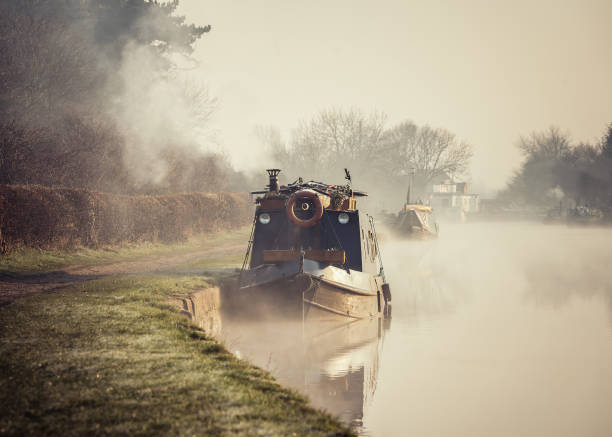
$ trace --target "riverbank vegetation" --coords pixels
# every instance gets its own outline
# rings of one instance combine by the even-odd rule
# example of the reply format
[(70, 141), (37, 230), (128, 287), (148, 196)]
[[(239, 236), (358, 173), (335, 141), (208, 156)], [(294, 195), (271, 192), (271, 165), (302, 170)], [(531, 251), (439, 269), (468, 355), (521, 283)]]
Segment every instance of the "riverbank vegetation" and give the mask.
[(195, 235), (222, 230), (231, 230), (248, 224), (252, 219), (252, 206), (247, 195), (232, 193), (184, 193), (148, 196), (138, 195), (132, 196), (103, 193), (81, 189), (0, 185), (0, 255), (20, 249), (27, 248), (66, 250), (82, 247), (96, 248), (143, 242), (171, 244), (184, 241)]
[(520, 139), (517, 145), (523, 154), (523, 162), (504, 190), (497, 197), (507, 205), (534, 207), (557, 207), (572, 208), (576, 206), (585, 206), (600, 209), (612, 217), (612, 122), (606, 128), (600, 140), (595, 143), (573, 142), (568, 134), (553, 126), (544, 132), (534, 132)]
[(187, 24), (184, 18), (175, 13), (179, 1), (157, 2), (142, 0), (69, 0), (59, 1), (22, 0), (0, 2), (0, 72), (0, 184), (59, 186), (125, 194), (152, 194), (186, 192), (245, 191), (244, 177), (233, 169), (226, 156), (219, 150), (215, 133), (209, 129), (209, 120), (216, 107), (215, 99), (199, 79), (188, 74), (194, 61), (190, 57), (195, 42), (211, 32), (211, 26)]
[(103, 279), (77, 285), (65, 292), (35, 296), (17, 301), (0, 310), (0, 409), (4, 412), (0, 418), (0, 435), (67, 435), (100, 434), (145, 435), (160, 434), (183, 435), (351, 435), (350, 431), (329, 415), (310, 407), (305, 398), (278, 385), (269, 374), (232, 355), (221, 345), (186, 319), (168, 302), (168, 298), (181, 296), (207, 286), (206, 278), (174, 275)]

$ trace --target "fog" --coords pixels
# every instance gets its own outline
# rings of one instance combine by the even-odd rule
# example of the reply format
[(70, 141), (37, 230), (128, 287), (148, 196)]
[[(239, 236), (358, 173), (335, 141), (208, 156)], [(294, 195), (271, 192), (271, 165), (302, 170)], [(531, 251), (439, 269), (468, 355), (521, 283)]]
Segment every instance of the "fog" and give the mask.
[[(505, 186), (525, 158), (516, 146), (520, 138), (556, 125), (568, 136), (568, 145), (587, 143), (597, 148), (609, 122), (612, 64), (606, 54), (612, 34), (606, 19), (612, 11), (609, 1), (516, 2), (499, 6), (480, 1), (415, 3), (391, 0), (376, 4), (364, 1), (314, 2), (298, 5), (272, 0), (260, 4), (231, 1), (130, 2), (95, 0), (48, 2), (25, 0), (1, 3), (3, 67), (0, 104), (2, 152), (0, 182), (8, 184), (37, 184), (129, 193), (247, 190), (252, 186), (243, 172), (256, 172), (278, 164), (257, 138), (258, 127), (274, 126), (283, 138), (302, 144), (292, 135), (327, 110), (358, 114), (383, 121), (385, 132), (408, 122), (445, 131), (470, 148), (471, 161), (445, 173), (469, 182), (471, 191), (490, 197)], [(337, 155), (339, 173), (345, 165), (361, 173), (360, 164)], [(307, 165), (288, 178), (315, 178)], [(368, 140), (359, 145), (359, 154), (367, 165)]]
[[(183, 0), (176, 2), (77, 0), (58, 2), (22, 0), (0, 2), (0, 71), (0, 184), (66, 187), (130, 194), (258, 190), (266, 184), (264, 169), (285, 163), (280, 183), (321, 178), (332, 184), (345, 184), (343, 168), (352, 170), (354, 188), (374, 194), (359, 205), (373, 213), (402, 208), (409, 178), (424, 187), (440, 177), (469, 182), (469, 192), (498, 197), (469, 214), (468, 224), (442, 224), (438, 239), (426, 241), (402, 240), (380, 228), (382, 258), (393, 295), (391, 317), (326, 325), (282, 321), (273, 313), (265, 320), (248, 321), (225, 312), (204, 325), (238, 355), (267, 370), (364, 435), (471, 436), (612, 435), (612, 229), (593, 225), (609, 223), (612, 216), (612, 166), (611, 81), (612, 1), (601, 0), (487, 2), (482, 0), (414, 2), (401, 1), (257, 2)], [(511, 214), (534, 222), (486, 222), (485, 217), (506, 218)], [(553, 226), (534, 221), (546, 215)], [(566, 222), (592, 225), (567, 227)]]
[(612, 400), (612, 274), (608, 267), (612, 264), (612, 229), (571, 227), (534, 223), (536, 222), (443, 224), (437, 241), (398, 240), (382, 231), (381, 247), (385, 269), (393, 293), (392, 316), (383, 322), (368, 320), (328, 326), (281, 322), (275, 314), (264, 320), (250, 322), (225, 316), (219, 335), (233, 352), (272, 372), (282, 382), (308, 395), (314, 404), (339, 416), (363, 435), (474, 436), (573, 436), (577, 435), (606, 436), (612, 432), (612, 420), (608, 408)]
[(286, 136), (303, 120), (308, 120), (320, 110), (335, 106), (387, 113), (391, 125), (406, 119), (447, 129), (476, 148), (471, 171), (475, 192), (490, 194), (503, 187), (522, 158), (514, 145), (520, 136), (555, 124), (570, 132), (575, 141), (592, 141), (600, 136), (610, 117), (612, 62), (608, 54), (612, 31), (607, 18), (612, 14), (610, 1), (588, 0), (489, 2), (479, 0), (415, 2), (391, 0), (381, 2), (353, 1), (290, 3), (276, 0), (254, 3), (227, 0), (215, 1), (182, 0), (179, 9), (189, 22), (213, 24), (213, 31), (196, 44), (194, 56), (199, 62), (198, 72), (207, 79), (221, 102), (216, 122), (235, 162), (241, 168), (259, 168), (267, 166), (252, 131), (256, 125), (277, 125)]
[(211, 31), (206, 22), (188, 26), (175, 12), (178, 2), (75, 0), (60, 2), (24, 0), (19, 2), (1, 2), (0, 7), (0, 26), (3, 36), (0, 42), (2, 69), (0, 109), (0, 184), (39, 184), (47, 186), (64, 186), (130, 194), (146, 193), (198, 191), (246, 190), (228, 162), (227, 153), (221, 149), (211, 118), (216, 107), (216, 99), (208, 90), (206, 79), (194, 71), (197, 62), (191, 55), (194, 41)]
[(170, 73), (161, 73), (158, 66), (159, 60), (157, 53), (151, 51), (149, 47), (132, 43), (126, 45), (122, 55), (123, 62), (119, 66), (117, 81), (112, 81), (112, 86), (118, 86), (121, 92), (110, 105), (109, 113), (115, 121), (124, 140), (124, 159), (134, 178), (140, 183), (160, 183), (168, 174), (170, 165), (167, 158), (168, 145), (172, 145), (173, 152), (195, 158), (220, 151), (215, 131), (209, 124), (217, 104), (215, 98), (210, 95), (205, 83), (190, 71), (188, 60), (179, 58)]
[(405, 280), (403, 255), (411, 243), (392, 242), (386, 245), (384, 255), (394, 289), (393, 326), (386, 340), (382, 369), (376, 398), (366, 419), (366, 427), (373, 430), (373, 435), (393, 435), (395, 417), (401, 417), (405, 435), (608, 435), (612, 429), (612, 420), (606, 411), (612, 399), (612, 275), (610, 271), (612, 231), (599, 229), (571, 228), (522, 223), (445, 226), (438, 241), (420, 244), (422, 252), (431, 254), (425, 265), (431, 269), (429, 280)]

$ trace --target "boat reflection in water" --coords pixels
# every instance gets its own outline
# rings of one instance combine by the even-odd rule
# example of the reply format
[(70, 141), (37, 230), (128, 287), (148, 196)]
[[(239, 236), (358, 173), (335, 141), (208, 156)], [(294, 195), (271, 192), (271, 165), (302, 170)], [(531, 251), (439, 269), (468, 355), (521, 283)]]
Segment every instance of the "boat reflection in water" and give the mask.
[(310, 321), (282, 320), (269, 321), (240, 319), (224, 314), (222, 331), (220, 336), (228, 348), (237, 355), (271, 372), (281, 384), (291, 387), (308, 396), (315, 407), (325, 409), (359, 431), (361, 427), (365, 409), (374, 395), (381, 356), (384, 335), (390, 324), (391, 316), (354, 320), (340, 319), (314, 322)]
[(391, 319), (380, 319), (354, 321), (321, 334), (313, 341), (309, 341), (306, 356), (310, 371), (305, 378), (305, 390), (315, 405), (325, 408), (358, 430), (362, 427), (364, 411), (372, 400), (375, 392), (382, 350), (384, 330), (388, 328)]

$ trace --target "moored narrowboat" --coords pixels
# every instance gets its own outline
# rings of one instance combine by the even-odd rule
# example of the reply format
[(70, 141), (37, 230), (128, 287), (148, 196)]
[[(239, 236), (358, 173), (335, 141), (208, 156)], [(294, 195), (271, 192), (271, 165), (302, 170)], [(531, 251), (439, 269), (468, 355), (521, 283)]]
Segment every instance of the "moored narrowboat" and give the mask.
[(352, 189), (350, 175), (346, 170), (347, 184), (338, 186), (300, 179), (285, 186), (280, 186), (278, 180), (279, 169), (270, 169), (268, 190), (251, 192), (257, 197), (252, 235), (241, 274), (238, 289), (231, 295), (231, 304), (237, 309), (259, 313), (267, 311), (311, 318), (347, 317), (357, 319), (382, 315), (391, 298), (390, 290), (385, 278), (373, 218), (357, 209), (357, 198), (368, 194)]
[(418, 239), (422, 239), (437, 238), (439, 229), (433, 210), (430, 206), (426, 205), (420, 200), (413, 202), (411, 198), (412, 174), (411, 176), (406, 197), (406, 201), (402, 209), (396, 214), (384, 214), (385, 218), (385, 224), (394, 232), (398, 235)]
[(437, 237), (438, 231), (438, 225), (436, 221), (432, 210), (429, 206), (420, 204), (410, 204), (406, 203), (395, 219), (394, 227), (397, 232), (404, 235), (416, 238), (424, 239)]

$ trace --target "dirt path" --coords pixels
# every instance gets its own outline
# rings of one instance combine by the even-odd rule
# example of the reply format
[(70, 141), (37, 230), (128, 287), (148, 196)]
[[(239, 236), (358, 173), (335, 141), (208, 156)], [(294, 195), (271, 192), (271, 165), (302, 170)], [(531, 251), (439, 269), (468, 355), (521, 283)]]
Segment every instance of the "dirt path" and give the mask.
[(147, 273), (171, 269), (181, 264), (207, 257), (216, 257), (240, 253), (244, 251), (244, 244), (233, 244), (200, 251), (176, 254), (170, 254), (161, 256), (94, 266), (73, 265), (56, 271), (24, 276), (0, 275), (0, 306), (4, 306), (19, 298), (41, 293), (56, 292), (82, 282), (96, 279), (107, 276)]

